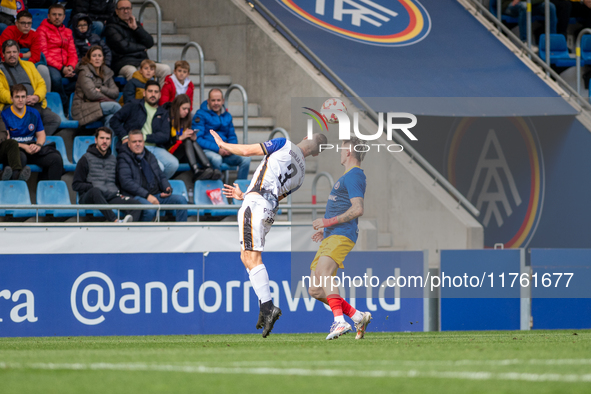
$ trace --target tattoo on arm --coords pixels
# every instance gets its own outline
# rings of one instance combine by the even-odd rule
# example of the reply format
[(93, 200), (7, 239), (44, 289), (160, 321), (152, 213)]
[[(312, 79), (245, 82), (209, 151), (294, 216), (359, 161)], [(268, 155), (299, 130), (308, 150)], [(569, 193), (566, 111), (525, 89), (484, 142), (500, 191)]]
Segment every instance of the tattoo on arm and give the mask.
[(352, 206), (344, 213), (338, 216), (339, 223), (343, 223), (348, 222), (357, 218), (358, 217), (362, 216), (364, 208), (364, 203), (363, 198), (354, 198), (350, 201), (352, 201)]

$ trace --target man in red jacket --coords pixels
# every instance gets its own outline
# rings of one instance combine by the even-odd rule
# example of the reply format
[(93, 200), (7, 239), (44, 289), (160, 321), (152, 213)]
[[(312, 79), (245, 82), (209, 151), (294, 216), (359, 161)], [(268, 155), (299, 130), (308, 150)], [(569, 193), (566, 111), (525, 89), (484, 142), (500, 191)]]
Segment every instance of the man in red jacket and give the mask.
[[(0, 46), (7, 40), (13, 40), (17, 42), (21, 49), (27, 49), (30, 51), (23, 53), (21, 51), (20, 58), (37, 64), (40, 60), (41, 54), (41, 50), (37, 32), (32, 29), (32, 24), (33, 16), (29, 11), (23, 10), (17, 14), (16, 21), (16, 25), (9, 26), (4, 30), (0, 36)], [(46, 83), (47, 90), (51, 92), (51, 81), (47, 66), (39, 64), (41, 65), (37, 65), (37, 69)], [(2, 52), (0, 54), (3, 62), (5, 60)]]
[[(51, 78), (52, 91), (56, 92), (60, 95), (65, 113), (68, 113), (68, 96), (74, 91), (76, 78), (74, 70), (78, 62), (78, 58), (72, 32), (71, 30), (63, 25), (65, 17), (65, 9), (63, 5), (59, 4), (54, 4), (49, 7), (47, 19), (43, 20), (40, 26), (37, 30), (40, 47), (46, 58)], [(69, 83), (65, 87), (62, 83), (62, 77), (69, 79)]]

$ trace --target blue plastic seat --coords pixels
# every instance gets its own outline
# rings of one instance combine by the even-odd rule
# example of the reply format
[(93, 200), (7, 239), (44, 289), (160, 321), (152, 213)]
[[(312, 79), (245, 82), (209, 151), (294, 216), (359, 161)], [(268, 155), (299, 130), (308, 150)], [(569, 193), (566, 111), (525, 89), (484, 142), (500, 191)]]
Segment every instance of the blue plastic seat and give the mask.
[(47, 18), (48, 14), (48, 10), (46, 9), (29, 9), (28, 11), (32, 14), (33, 18), (32, 23), (32, 29), (35, 30), (39, 27), (42, 21)]
[[(96, 121), (83, 126), (87, 129), (96, 129), (96, 128), (104, 126), (103, 122), (101, 121)], [(71, 111), (73, 101), (75, 93), (70, 94), (69, 105), (69, 112), (68, 116), (70, 120), (74, 120), (73, 119)]]
[(121, 85), (122, 86), (126, 85), (127, 81), (124, 76), (118, 76), (113, 78), (115, 83), (117, 83)]
[(591, 64), (591, 35), (584, 35), (581, 40), (581, 66)]
[(71, 172), (75, 171), (76, 165), (72, 164), (68, 158), (66, 149), (65, 144), (61, 136), (47, 136), (45, 144), (52, 142), (56, 143), (56, 148), (62, 157), (64, 170), (67, 172)]
[[(68, 189), (66, 183), (63, 181), (40, 181), (37, 186), (36, 197), (37, 204), (42, 205), (71, 205)], [(45, 210), (45, 214), (50, 214), (56, 217), (74, 217), (77, 215), (77, 211), (73, 209), (69, 210), (58, 209), (54, 210), (49, 209)], [(81, 215), (85, 214), (82, 209), (79, 214)]]
[[(0, 205), (25, 205), (32, 206), (27, 184), (23, 181), (2, 181), (0, 184)], [(37, 212), (33, 209), (19, 210), (8, 210), (0, 209), (0, 217), (3, 217), (7, 215), (11, 215), (14, 217), (35, 217)], [(44, 216), (44, 212), (40, 209), (39, 216)]]
[(182, 172), (191, 171), (190, 165), (187, 163), (180, 163), (178, 168), (177, 171), (178, 172)]
[[(565, 36), (561, 34), (550, 34), (550, 63), (555, 65), (558, 67), (571, 67), (576, 66), (576, 59), (570, 56)], [(539, 40), (539, 55), (542, 60), (546, 60), (545, 34), (541, 34)]]
[(95, 138), (92, 136), (78, 136), (74, 138), (73, 151), (73, 163), (76, 164), (85, 153), (90, 145), (95, 143)]
[[(169, 182), (173, 190), (172, 194), (176, 195), (180, 195), (184, 197), (189, 204), (189, 199), (187, 189), (185, 184), (184, 181), (180, 180), (169, 180)], [(164, 216), (166, 211), (161, 211), (161, 216)], [(173, 216), (177, 217), (176, 216), (176, 211), (174, 211)], [(196, 211), (195, 213), (194, 217), (196, 215)]]
[(60, 116), (61, 121), (60, 128), (79, 128), (79, 122), (77, 121), (68, 119), (65, 115), (63, 110), (63, 106), (60, 98), (58, 93), (52, 92), (48, 92), (46, 95), (47, 107), (55, 113)]
[[(94, 217), (104, 217), (104, 216), (100, 210), (81, 210), (81, 216), (91, 215)], [(76, 204), (79, 204), (79, 195), (80, 194), (76, 193)], [(117, 215), (117, 210), (112, 210), (115, 215)], [(82, 214), (84, 211), (84, 215)]]
[[(207, 195), (207, 190), (210, 190), (219, 188), (223, 191), (223, 182), (220, 180), (199, 180), (195, 182), (194, 191), (194, 204), (197, 205), (214, 205), (213, 204)], [(212, 216), (223, 216), (236, 215), (238, 211), (234, 209), (230, 210), (215, 210), (201, 209), (199, 212), (201, 217), (208, 213)], [(225, 205), (229, 205), (227, 198), (222, 194), (222, 198)], [(190, 210), (190, 214), (196, 215), (196, 210)]]

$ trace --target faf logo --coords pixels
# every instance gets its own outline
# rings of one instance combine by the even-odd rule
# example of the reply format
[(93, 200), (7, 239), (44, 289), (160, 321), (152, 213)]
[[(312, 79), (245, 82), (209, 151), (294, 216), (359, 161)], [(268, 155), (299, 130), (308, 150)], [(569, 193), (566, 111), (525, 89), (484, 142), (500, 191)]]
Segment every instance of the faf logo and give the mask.
[(479, 119), (470, 118), (461, 120), (452, 131), (447, 148), (447, 176), (450, 182), (475, 205), (480, 212), (479, 220), (484, 227), (485, 245), (489, 248), (500, 242), (507, 247), (527, 247), (535, 233), (541, 216), (544, 193), (544, 168), (541, 147), (532, 124), (521, 118)]
[(431, 23), (429, 15), (424, 7), (416, 0), (276, 0), (298, 17), (311, 24), (338, 36), (361, 43), (380, 46), (405, 46), (414, 44), (425, 38), (430, 33)]

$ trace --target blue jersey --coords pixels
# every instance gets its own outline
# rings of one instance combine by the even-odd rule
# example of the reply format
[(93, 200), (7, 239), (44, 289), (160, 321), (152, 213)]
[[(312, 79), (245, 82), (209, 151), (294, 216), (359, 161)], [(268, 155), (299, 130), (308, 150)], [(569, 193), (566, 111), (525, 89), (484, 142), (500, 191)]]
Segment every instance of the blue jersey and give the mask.
[(25, 106), (25, 110), (22, 116), (18, 116), (13, 110), (11, 106), (2, 111), (1, 116), (9, 133), (11, 138), (21, 143), (30, 144), (36, 141), (35, 132), (44, 131), (44, 127), (42, 123), (40, 114), (37, 110), (29, 106)]
[[(366, 178), (364, 172), (358, 167), (353, 167), (342, 176), (335, 184), (329, 196), (325, 216), (326, 219), (335, 217), (346, 212), (352, 205), (350, 199), (358, 197), (364, 198), (366, 186)], [(324, 229), (324, 238), (334, 235), (341, 235), (350, 239), (351, 241), (356, 242), (358, 235), (358, 218), (345, 223), (340, 223)]]

